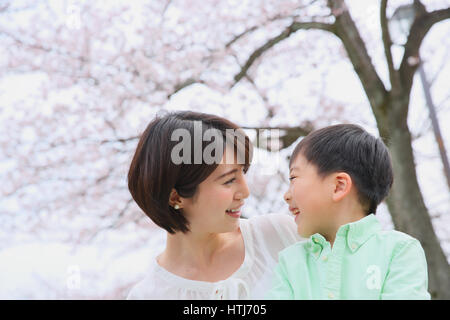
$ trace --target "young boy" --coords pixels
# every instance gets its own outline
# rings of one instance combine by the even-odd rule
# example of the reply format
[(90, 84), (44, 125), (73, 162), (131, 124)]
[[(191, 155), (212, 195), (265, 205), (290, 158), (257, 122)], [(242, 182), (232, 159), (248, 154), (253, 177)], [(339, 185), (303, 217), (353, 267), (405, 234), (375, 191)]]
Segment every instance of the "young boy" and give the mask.
[(280, 251), (272, 288), (266, 298), (273, 299), (431, 299), (428, 290), (427, 265), (424, 252), (419, 241), (404, 233), (396, 231), (382, 231), (375, 215), (377, 206), (386, 197), (393, 182), (392, 166), (386, 146), (359, 126), (347, 124), (328, 127), (312, 132), (297, 145), (290, 159), (290, 186), (284, 197), (295, 217), (299, 235), (309, 239), (297, 243)]

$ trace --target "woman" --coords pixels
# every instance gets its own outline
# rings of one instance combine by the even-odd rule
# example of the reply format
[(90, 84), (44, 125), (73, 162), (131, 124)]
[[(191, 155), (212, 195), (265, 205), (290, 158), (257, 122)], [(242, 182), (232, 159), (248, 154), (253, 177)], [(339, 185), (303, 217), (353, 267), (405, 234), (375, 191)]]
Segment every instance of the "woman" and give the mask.
[(245, 177), (251, 161), (252, 147), (249, 139), (237, 125), (223, 118), (207, 114), (191, 112), (176, 112), (154, 119), (141, 136), (128, 173), (128, 187), (136, 203), (153, 222), (167, 231), (166, 247), (152, 262), (149, 272), (144, 279), (132, 288), (126, 299), (262, 299), (270, 288), (272, 271), (277, 261), (278, 252), (287, 246), (301, 240), (296, 231), (296, 225), (290, 216), (283, 214), (268, 214), (240, 220), (242, 206), (249, 193)]

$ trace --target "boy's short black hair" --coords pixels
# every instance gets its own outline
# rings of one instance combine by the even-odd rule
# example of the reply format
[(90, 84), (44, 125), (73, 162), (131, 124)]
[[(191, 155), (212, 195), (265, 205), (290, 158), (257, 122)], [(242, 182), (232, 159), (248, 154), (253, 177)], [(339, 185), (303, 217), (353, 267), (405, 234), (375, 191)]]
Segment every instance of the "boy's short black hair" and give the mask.
[[(213, 129), (218, 130), (223, 137), (222, 141), (213, 140), (215, 144), (223, 143), (222, 154), (217, 155), (220, 160), (226, 147), (233, 147), (235, 154), (242, 154), (244, 159), (243, 168), (246, 173), (251, 163), (253, 146), (249, 138), (238, 125), (224, 118), (210, 114), (187, 111), (178, 111), (155, 117), (140, 136), (127, 176), (129, 190), (136, 203), (153, 222), (172, 234), (179, 231), (185, 233), (189, 231), (189, 222), (184, 215), (182, 209), (176, 211), (169, 203), (170, 192), (174, 188), (181, 197), (192, 198), (196, 193), (199, 184), (207, 178), (218, 166), (217, 162), (209, 163), (202, 158), (200, 163), (195, 163), (195, 151), (190, 154), (190, 162), (176, 164), (172, 158), (172, 151), (179, 142), (171, 139), (175, 130), (180, 129), (186, 130), (192, 138), (196, 136), (195, 122), (200, 122), (202, 126), (200, 133), (202, 137), (206, 130)], [(235, 139), (227, 140), (227, 130), (235, 130), (244, 140)], [(211, 142), (201, 140), (200, 149), (202, 155)], [(189, 143), (191, 150), (195, 150), (195, 143), (193, 138)]]
[(362, 127), (352, 124), (340, 124), (323, 128), (312, 132), (302, 139), (292, 153), (289, 165), (289, 167), (300, 153), (311, 163), (317, 167), (319, 175), (323, 177), (334, 172), (341, 171), (348, 173), (351, 177), (358, 192), (359, 199), (364, 209), (366, 214), (375, 213), (378, 205), (388, 194), (393, 182), (393, 174), (392, 165), (388, 150), (386, 146), (380, 138), (376, 138), (367, 132)]

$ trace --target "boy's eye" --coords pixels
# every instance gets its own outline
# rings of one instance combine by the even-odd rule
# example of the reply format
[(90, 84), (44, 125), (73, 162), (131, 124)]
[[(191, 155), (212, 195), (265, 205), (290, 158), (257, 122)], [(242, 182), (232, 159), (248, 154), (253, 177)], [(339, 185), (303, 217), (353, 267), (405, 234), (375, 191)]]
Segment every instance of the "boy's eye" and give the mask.
[(233, 178), (228, 181), (224, 183), (225, 185), (230, 184), (236, 180), (236, 178)]
[(291, 181), (295, 178), (296, 178), (294, 175), (293, 177), (289, 177), (290, 182)]

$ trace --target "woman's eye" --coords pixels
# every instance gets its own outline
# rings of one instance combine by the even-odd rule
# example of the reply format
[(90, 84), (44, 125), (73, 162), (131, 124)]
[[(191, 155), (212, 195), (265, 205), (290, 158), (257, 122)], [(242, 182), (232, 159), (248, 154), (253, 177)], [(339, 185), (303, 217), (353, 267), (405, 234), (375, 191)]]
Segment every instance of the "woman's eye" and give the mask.
[(225, 185), (230, 184), (236, 180), (236, 178), (234, 178), (224, 183)]

